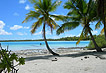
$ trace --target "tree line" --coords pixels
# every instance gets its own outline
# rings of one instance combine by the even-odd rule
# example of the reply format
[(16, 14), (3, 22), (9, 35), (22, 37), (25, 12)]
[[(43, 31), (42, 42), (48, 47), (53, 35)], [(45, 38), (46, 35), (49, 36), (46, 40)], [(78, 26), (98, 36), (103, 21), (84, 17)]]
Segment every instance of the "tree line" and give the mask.
[[(79, 41), (77, 40), (81, 37), (74, 36), (72, 37), (64, 37), (56, 39), (47, 39), (47, 41)], [(0, 40), (0, 42), (16, 42), (29, 41), (44, 41), (44, 39), (40, 39), (32, 40), (28, 39), (30, 40)], [(87, 37), (82, 38), (82, 40), (91, 40), (91, 37), (89, 36)], [(97, 35), (94, 35), (95, 38)]]

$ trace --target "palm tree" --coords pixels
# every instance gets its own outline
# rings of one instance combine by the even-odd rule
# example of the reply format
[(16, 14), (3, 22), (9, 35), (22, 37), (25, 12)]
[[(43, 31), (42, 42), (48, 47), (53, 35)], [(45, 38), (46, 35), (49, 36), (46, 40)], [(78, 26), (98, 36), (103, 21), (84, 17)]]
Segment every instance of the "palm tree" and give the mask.
[(61, 2), (60, 0), (57, 0), (52, 3), (52, 0), (30, 0), (30, 2), (34, 4), (34, 7), (35, 11), (31, 11), (27, 14), (25, 15), (27, 15), (25, 19), (22, 23), (24, 23), (35, 19), (39, 20), (33, 23), (31, 32), (32, 34), (35, 33), (36, 29), (42, 25), (43, 25), (43, 35), (46, 46), (48, 50), (51, 54), (59, 56), (60, 55), (56, 53), (51, 50), (47, 42), (46, 38), (46, 34), (45, 31), (46, 33), (45, 27), (48, 26), (51, 28), (51, 33), (54, 28), (55, 30), (57, 26), (58, 26), (54, 20), (53, 18), (54, 18), (57, 20), (61, 19), (59, 20), (63, 19), (62, 15), (53, 15), (49, 13), (52, 12), (56, 10), (57, 6), (58, 6), (62, 3)]
[(58, 36), (59, 34), (64, 32), (66, 30), (71, 30), (77, 27), (81, 24), (83, 28), (82, 32), (79, 39), (76, 44), (79, 44), (80, 40), (84, 37), (87, 37), (89, 33), (94, 44), (97, 51), (98, 52), (102, 52), (101, 48), (97, 45), (93, 36), (91, 32), (92, 30), (90, 27), (90, 22), (96, 21), (98, 18), (95, 16), (97, 16), (96, 9), (95, 11), (96, 7), (95, 4), (93, 0), (89, 0), (87, 3), (87, 0), (69, 0), (69, 1), (65, 3), (64, 8), (70, 9), (69, 13), (67, 15), (71, 17), (67, 19), (68, 21), (66, 23), (62, 24), (62, 25), (57, 31)]
[[(100, 19), (100, 22), (101, 20), (104, 25), (104, 27), (101, 32), (104, 32), (105, 38), (106, 41), (106, 0), (96, 0), (97, 8), (97, 13)], [(100, 24), (95, 25), (99, 28), (101, 24)], [(97, 29), (97, 28), (96, 27), (96, 29)]]

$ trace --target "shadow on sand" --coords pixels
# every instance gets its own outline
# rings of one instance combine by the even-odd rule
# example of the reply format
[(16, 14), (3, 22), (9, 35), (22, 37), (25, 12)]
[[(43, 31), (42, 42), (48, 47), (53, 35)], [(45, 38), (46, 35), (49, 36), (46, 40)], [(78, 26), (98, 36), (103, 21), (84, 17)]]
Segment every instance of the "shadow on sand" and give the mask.
[[(91, 52), (92, 51), (88, 52), (79, 52), (71, 54), (65, 54), (58, 56), (61, 57), (70, 57), (74, 58), (84, 56), (90, 55), (95, 56), (96, 59), (97, 57), (103, 60), (106, 60), (106, 56), (102, 56), (105, 55), (106, 55), (106, 51), (102, 52), (93, 52), (95, 51)], [(45, 56), (40, 56), (28, 57), (27, 56), (26, 61), (29, 61), (43, 59), (49, 59), (53, 57), (57, 57), (56, 56), (50, 55), (43, 55)]]

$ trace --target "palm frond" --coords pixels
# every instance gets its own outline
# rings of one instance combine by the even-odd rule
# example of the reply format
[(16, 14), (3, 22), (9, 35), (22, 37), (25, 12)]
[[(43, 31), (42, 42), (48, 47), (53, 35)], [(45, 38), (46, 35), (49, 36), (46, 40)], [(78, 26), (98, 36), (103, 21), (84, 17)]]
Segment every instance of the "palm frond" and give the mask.
[(60, 15), (50, 15), (50, 17), (52, 17), (57, 21), (62, 21), (60, 20), (65, 21), (69, 18), (72, 18), (70, 16), (66, 16)]
[(34, 8), (37, 12), (41, 12), (39, 13), (44, 14), (45, 13), (43, 9), (43, 7), (41, 3), (42, 2), (36, 2), (35, 6), (34, 4)]
[(101, 31), (101, 35), (105, 34), (104, 33), (104, 27)]
[(83, 32), (85, 31), (82, 31), (80, 37), (76, 43), (76, 45), (78, 45), (82, 39), (83, 37)]
[(50, 5), (47, 11), (50, 12), (55, 11), (59, 5), (60, 5), (62, 1), (58, 0), (55, 1), (55, 2)]
[(51, 18), (50, 19), (50, 20), (53, 26), (53, 29), (55, 29), (60, 26)]
[[(76, 0), (69, 0), (69, 1), (65, 3), (64, 8), (75, 10), (77, 13), (78, 15), (79, 13), (82, 17), (83, 15), (79, 9), (76, 5), (75, 1), (76, 3)], [(78, 0), (78, 2), (79, 2), (79, 1)]]
[(62, 26), (58, 28), (58, 29), (56, 32), (58, 36), (60, 33), (64, 33), (64, 31), (69, 30), (71, 30), (79, 26), (79, 22), (68, 22), (63, 24), (62, 25)]
[(48, 18), (47, 23), (47, 24), (50, 28), (51, 30), (51, 32), (52, 34), (53, 26), (51, 22), (50, 18)]
[(89, 21), (94, 21), (98, 20), (97, 15), (97, 11), (96, 10), (97, 8), (94, 2), (94, 1), (91, 0), (91, 4), (89, 1), (90, 6), (89, 4), (88, 10), (88, 14), (87, 12), (88, 18)]
[(34, 19), (38, 18), (40, 15), (40, 13), (33, 11), (31, 11), (27, 14), (25, 15), (27, 15), (25, 19), (22, 23), (29, 22), (27, 21), (32, 21)]
[(99, 29), (101, 25), (102, 25), (100, 21), (99, 20), (95, 26), (95, 29)]
[(38, 21), (33, 23), (31, 33), (33, 34), (36, 30), (37, 28), (41, 26), (44, 20), (44, 17), (41, 17), (41, 19), (40, 17)]
[(52, 34), (52, 30), (57, 28), (59, 26), (53, 19), (49, 17), (47, 21), (48, 26), (51, 28), (51, 32)]
[(29, 0), (29, 2), (33, 4), (37, 2), (36, 0)]
[(87, 7), (87, 13), (89, 13), (91, 11), (92, 1), (93, 0), (89, 0)]
[(85, 15), (87, 9), (87, 5), (86, 2), (87, 4), (86, 0), (75, 0), (75, 4), (78, 10), (79, 9), (81, 13), (81, 14)]
[(89, 31), (93, 30), (89, 27), (88, 27), (85, 25), (81, 33), (80, 37), (76, 43), (76, 45), (78, 45), (82, 39), (82, 38), (87, 37), (89, 32), (87, 31), (91, 30)]

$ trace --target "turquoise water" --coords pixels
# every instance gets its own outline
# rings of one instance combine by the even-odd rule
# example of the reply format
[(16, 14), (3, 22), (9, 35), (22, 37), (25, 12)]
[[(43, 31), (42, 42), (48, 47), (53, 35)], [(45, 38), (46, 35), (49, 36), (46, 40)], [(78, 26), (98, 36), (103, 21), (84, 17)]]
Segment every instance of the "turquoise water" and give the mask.
[[(7, 48), (5, 47), (9, 46), (9, 50), (15, 51), (16, 50), (20, 50), (33, 49), (46, 49), (46, 47), (44, 41), (27, 41), (23, 42), (0, 42), (3, 48)], [(78, 46), (77, 44), (76, 46), (76, 42), (78, 41), (48, 41), (49, 46), (53, 49), (62, 48), (76, 47), (83, 47), (88, 46), (88, 45), (90, 41), (81, 41)], [(41, 42), (41, 46), (40, 44)]]

